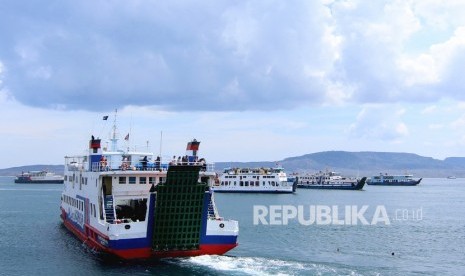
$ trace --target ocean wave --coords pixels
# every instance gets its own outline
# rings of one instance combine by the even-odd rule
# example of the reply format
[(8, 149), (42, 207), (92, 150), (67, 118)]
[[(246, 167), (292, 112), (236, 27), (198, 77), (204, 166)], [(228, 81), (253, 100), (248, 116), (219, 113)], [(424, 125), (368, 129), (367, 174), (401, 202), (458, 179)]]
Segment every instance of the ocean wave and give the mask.
[(189, 267), (196, 266), (200, 266), (219, 272), (226, 273), (232, 275), (354, 275), (352, 276), (362, 275), (355, 271), (344, 267), (331, 266), (330, 264), (308, 263), (258, 257), (239, 257), (229, 256), (203, 255), (205, 256), (192, 257), (181, 260), (180, 265)]

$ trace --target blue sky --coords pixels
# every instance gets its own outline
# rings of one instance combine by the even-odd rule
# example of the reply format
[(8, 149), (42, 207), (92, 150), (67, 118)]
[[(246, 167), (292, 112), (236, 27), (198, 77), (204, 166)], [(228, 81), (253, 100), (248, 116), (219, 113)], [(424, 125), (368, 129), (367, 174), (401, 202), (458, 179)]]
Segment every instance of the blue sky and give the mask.
[(182, 155), (187, 141), (195, 137), (202, 141), (201, 152), (209, 161), (271, 161), (326, 150), (409, 152), (441, 159), (450, 156), (465, 156), (465, 25), (463, 1), (266, 1), (95, 1), (7, 1), (0, 2), (0, 141), (4, 157), (0, 161), (0, 168), (28, 164), (62, 164), (63, 156), (83, 153), (91, 134), (107, 138), (111, 122), (104, 123), (101, 118), (117, 109), (121, 136), (131, 131), (131, 147), (149, 145), (154, 152), (159, 152), (160, 132), (163, 132), (162, 154), (167, 155)]

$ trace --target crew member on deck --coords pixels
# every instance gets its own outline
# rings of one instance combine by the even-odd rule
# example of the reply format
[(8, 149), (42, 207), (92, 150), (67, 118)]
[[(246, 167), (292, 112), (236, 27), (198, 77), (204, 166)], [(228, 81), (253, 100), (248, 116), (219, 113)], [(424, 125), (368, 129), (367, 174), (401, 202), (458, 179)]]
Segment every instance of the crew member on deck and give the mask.
[(107, 166), (107, 158), (106, 160), (105, 156), (102, 155), (101, 159), (100, 160), (100, 164), (101, 170), (106, 170)]
[(161, 160), (160, 156), (157, 156), (156, 160), (155, 161), (155, 169), (158, 170), (160, 169), (160, 164)]
[(122, 163), (121, 169), (123, 170), (127, 170), (129, 167), (129, 163), (127, 157), (124, 157)]
[(144, 157), (141, 161), (143, 169), (143, 170), (147, 170), (148, 157), (146, 156), (144, 156)]

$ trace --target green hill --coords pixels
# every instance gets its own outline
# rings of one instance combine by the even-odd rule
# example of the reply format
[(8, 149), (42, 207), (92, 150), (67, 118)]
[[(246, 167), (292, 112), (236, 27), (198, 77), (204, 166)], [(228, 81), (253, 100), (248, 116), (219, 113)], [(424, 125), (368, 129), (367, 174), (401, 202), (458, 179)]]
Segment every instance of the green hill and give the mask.
[(26, 166), (12, 167), (10, 168), (0, 169), (0, 176), (13, 176), (23, 173), (21, 172), (36, 171), (41, 171), (43, 170), (51, 172), (62, 175), (64, 171), (64, 166), (62, 165), (30, 165)]
[[(465, 177), (465, 158), (461, 157), (452, 157), (441, 160), (410, 153), (372, 152), (327, 151), (286, 158), (277, 162), (289, 172), (312, 172), (329, 169), (350, 175), (364, 175), (369, 176), (381, 173), (389, 173), (398, 174), (408, 172), (423, 177), (444, 177), (452, 175), (459, 177)], [(227, 167), (243, 167), (274, 166), (275, 162), (262, 162), (236, 163), (219, 162), (214, 165), (218, 170)]]
[[(369, 176), (381, 173), (391, 173), (396, 174), (408, 172), (420, 177), (444, 177), (448, 176), (465, 177), (465, 157), (451, 157), (441, 160), (410, 153), (370, 152), (324, 151), (326, 152), (321, 152), (286, 158), (280, 161), (246, 162), (215, 162), (215, 170), (220, 171), (228, 167), (273, 167), (278, 163), (285, 168), (287, 172), (313, 172), (327, 169), (337, 171), (349, 175)], [(30, 166), (25, 166), (0, 169), (0, 176), (10, 176), (19, 174), (23, 172), (35, 170), (47, 170), (58, 174), (62, 174), (64, 169), (63, 165), (32, 165)]]

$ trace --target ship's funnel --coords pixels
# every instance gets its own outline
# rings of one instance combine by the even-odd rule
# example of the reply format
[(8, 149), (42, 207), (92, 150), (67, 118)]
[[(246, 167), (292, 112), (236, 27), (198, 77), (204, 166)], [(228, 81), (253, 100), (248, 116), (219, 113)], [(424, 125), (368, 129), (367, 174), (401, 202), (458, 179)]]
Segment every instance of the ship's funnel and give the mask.
[(98, 168), (102, 156), (101, 145), (101, 140), (99, 139), (95, 139), (93, 135), (89, 143), (89, 170), (93, 170), (93, 168)]
[(200, 141), (198, 141), (195, 139), (194, 139), (190, 142), (188, 142), (186, 150), (186, 154), (188, 157), (188, 161), (191, 162), (195, 162), (197, 158), (197, 153), (199, 149)]
[(101, 146), (101, 140), (99, 139), (95, 139), (92, 135), (92, 137), (89, 143), (89, 149), (92, 149), (93, 151), (93, 153), (97, 153), (98, 150)]

